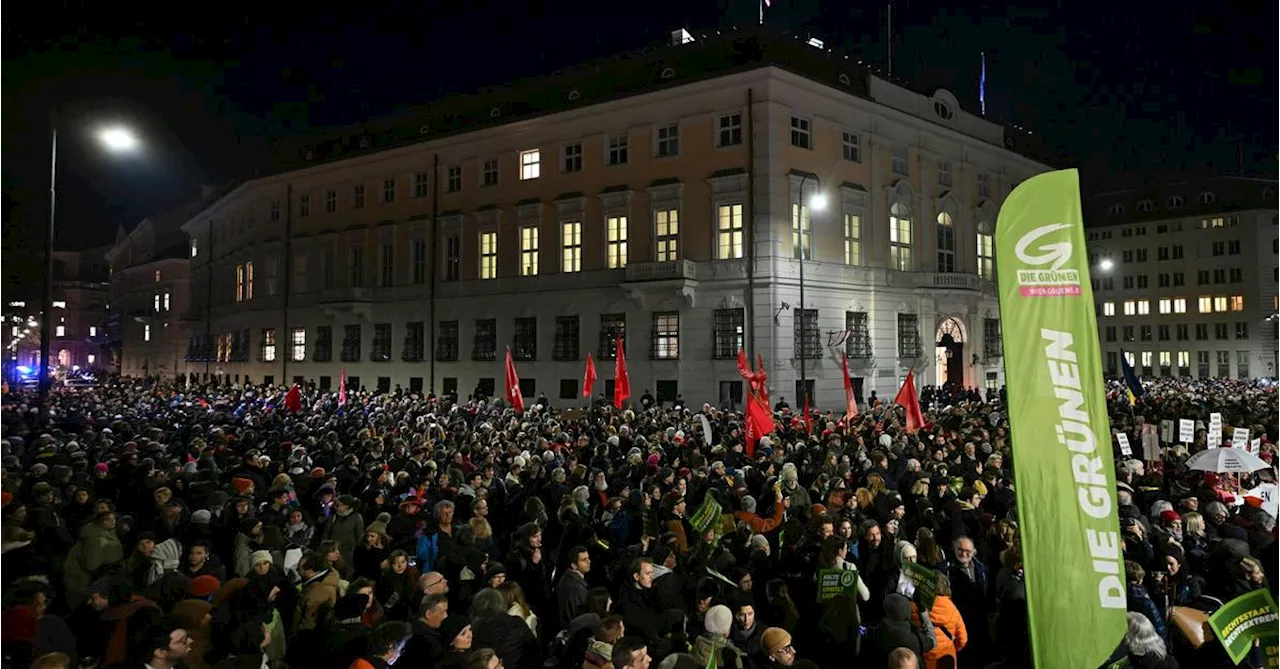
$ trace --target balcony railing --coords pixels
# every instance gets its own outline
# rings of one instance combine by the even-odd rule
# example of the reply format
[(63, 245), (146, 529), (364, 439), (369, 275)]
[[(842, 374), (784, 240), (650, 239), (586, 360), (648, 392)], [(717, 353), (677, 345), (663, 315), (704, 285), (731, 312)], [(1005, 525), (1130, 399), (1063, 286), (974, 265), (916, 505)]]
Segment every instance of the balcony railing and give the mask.
[(696, 278), (696, 267), (692, 261), (684, 260), (673, 260), (675, 261), (632, 263), (627, 265), (625, 271), (625, 282), (637, 282), (667, 280), (691, 280)]
[(982, 278), (974, 274), (958, 273), (918, 273), (917, 278), (917, 287), (948, 290), (959, 290), (982, 291), (984, 282)]

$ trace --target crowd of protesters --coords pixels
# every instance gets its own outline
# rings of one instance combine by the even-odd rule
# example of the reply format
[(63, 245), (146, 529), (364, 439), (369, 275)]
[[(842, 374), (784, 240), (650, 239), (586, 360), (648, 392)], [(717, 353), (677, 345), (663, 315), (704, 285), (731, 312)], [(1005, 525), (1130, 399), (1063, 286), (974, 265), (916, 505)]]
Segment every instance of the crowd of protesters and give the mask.
[[(286, 388), (168, 385), (158, 381), (117, 379), (95, 388), (55, 391), (46, 423), (26, 391), (6, 393), (3, 405), (3, 647), (6, 666), (226, 669), (440, 667), (479, 669), (704, 667), (1025, 667), (1030, 661), (1009, 428), (1000, 392), (925, 387), (923, 429), (908, 435), (900, 408), (871, 397), (854, 419), (822, 410), (806, 421), (780, 399), (775, 430), (752, 449), (745, 445), (740, 411), (656, 401), (647, 393), (620, 411), (605, 402), (560, 408), (542, 396), (518, 413), (496, 401), (350, 390), (340, 408), (337, 393), (301, 387), (286, 401)], [(1274, 468), (1239, 477), (1187, 471), (1185, 460), (1206, 445), (1202, 429), (1193, 445), (1163, 445), (1153, 460), (1116, 456), (1129, 610), (1128, 626), (1114, 658), (1141, 667), (1228, 666), (1220, 645), (1187, 639), (1169, 615), (1174, 606), (1209, 611), (1242, 593), (1276, 584), (1276, 518), (1245, 492), (1274, 478)], [(1261, 457), (1272, 463), (1278, 423), (1275, 387), (1262, 382), (1159, 379), (1132, 406), (1119, 384), (1108, 388), (1112, 425), (1138, 443), (1138, 423), (1191, 418), (1207, 424), (1210, 411), (1261, 439)], [(939, 595), (928, 611), (900, 592), (906, 561), (937, 570)], [(819, 601), (818, 569), (857, 571), (856, 587)], [(710, 498), (725, 514), (709, 527), (694, 518)]]

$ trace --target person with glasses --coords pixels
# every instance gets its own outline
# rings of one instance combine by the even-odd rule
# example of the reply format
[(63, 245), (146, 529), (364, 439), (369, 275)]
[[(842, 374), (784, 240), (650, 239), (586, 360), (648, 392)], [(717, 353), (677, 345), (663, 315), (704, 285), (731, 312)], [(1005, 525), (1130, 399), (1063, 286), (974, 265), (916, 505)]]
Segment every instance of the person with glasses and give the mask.
[(147, 634), (146, 655), (142, 660), (145, 669), (173, 669), (187, 656), (191, 648), (192, 640), (184, 628), (174, 619), (164, 618), (151, 626)]
[(762, 650), (767, 659), (766, 666), (792, 666), (796, 660), (796, 652), (792, 644), (792, 637), (786, 630), (776, 627), (771, 627), (765, 630), (761, 638)]

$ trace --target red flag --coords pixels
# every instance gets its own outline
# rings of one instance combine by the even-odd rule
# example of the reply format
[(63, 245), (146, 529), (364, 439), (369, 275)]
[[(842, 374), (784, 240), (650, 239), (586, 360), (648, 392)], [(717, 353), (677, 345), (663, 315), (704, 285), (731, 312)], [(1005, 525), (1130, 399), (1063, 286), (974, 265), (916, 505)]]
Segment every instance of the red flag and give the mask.
[(747, 383), (748, 395), (746, 401), (745, 449), (748, 457), (754, 458), (756, 442), (774, 429), (774, 418), (768, 401), (767, 384), (767, 376), (763, 362), (762, 355), (758, 357), (758, 371), (751, 369), (745, 351), (740, 349), (737, 362), (739, 373)]
[(812, 434), (812, 418), (810, 410), (810, 399), (806, 391), (803, 406), (803, 420), (807, 434)]
[(523, 412), (525, 407), (519, 383), (519, 379), (515, 368), (510, 350), (508, 345), (506, 352), (505, 391), (506, 402), (519, 412)]
[(630, 386), (625, 357), (623, 338), (619, 337), (616, 344), (615, 376), (614, 397), (614, 404), (616, 408), (621, 409), (625, 400), (631, 396)]
[(284, 405), (287, 411), (296, 412), (302, 409), (300, 387), (295, 383), (290, 390), (286, 394), (284, 400)]
[(846, 402), (846, 411), (845, 418), (846, 426), (854, 418), (858, 415), (858, 411), (852, 383), (848, 368), (847, 356), (842, 356), (843, 376), (844, 387)]
[(586, 363), (583, 385), (583, 391), (582, 396), (587, 398), (591, 397), (594, 385), (597, 378), (597, 374), (592, 354), (588, 351), (588, 357)]
[(338, 406), (341, 407), (345, 405), (347, 401), (347, 394), (346, 383), (345, 366), (341, 370), (340, 382), (338, 394)]
[(923, 426), (924, 420), (919, 403), (918, 396), (915, 388), (913, 371), (909, 371), (904, 383), (895, 397), (894, 403), (905, 408), (906, 416), (906, 428), (908, 433), (914, 434)]

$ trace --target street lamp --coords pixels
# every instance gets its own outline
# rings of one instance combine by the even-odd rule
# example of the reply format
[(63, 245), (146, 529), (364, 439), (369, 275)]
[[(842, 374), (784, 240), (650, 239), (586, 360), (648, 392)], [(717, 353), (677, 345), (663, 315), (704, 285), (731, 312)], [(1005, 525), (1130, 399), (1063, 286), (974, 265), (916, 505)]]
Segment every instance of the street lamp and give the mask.
[[(47, 396), (51, 385), (50, 370), (50, 352), (53, 323), (52, 312), (54, 273), (54, 239), (56, 226), (58, 125), (57, 116), (53, 113), (51, 120), (50, 191), (48, 226), (45, 251), (46, 269), (41, 318), (41, 339), (39, 381), (39, 401), (42, 420), (48, 418)], [(110, 153), (127, 153), (136, 150), (140, 143), (131, 131), (121, 126), (105, 126), (96, 133), (99, 141)]]
[(1103, 271), (1110, 271), (1114, 266), (1114, 261), (1109, 258), (1103, 258), (1099, 263), (1099, 269)]
[[(801, 320), (801, 349), (800, 364), (801, 386), (804, 397), (798, 398), (802, 404), (808, 397), (807, 376), (806, 342), (808, 326), (806, 321), (805, 300), (804, 257), (809, 250), (803, 225), (806, 202), (804, 186), (811, 175), (807, 173), (802, 176), (798, 196), (798, 209), (796, 213), (797, 237), (798, 247), (795, 252), (798, 263), (799, 287), (799, 307), (795, 313)], [(827, 203), (826, 195), (819, 191), (811, 195), (807, 200), (807, 206), (811, 213), (825, 210)], [(812, 217), (810, 213), (809, 226), (809, 238), (811, 241), (812, 229)]]

